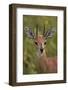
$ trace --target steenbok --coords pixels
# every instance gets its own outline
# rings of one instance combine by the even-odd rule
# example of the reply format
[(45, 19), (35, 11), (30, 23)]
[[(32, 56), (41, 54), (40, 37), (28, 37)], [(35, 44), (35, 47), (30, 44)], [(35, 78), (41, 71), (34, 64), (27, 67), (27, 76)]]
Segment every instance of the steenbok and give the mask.
[(38, 25), (36, 28), (36, 35), (32, 30), (32, 28), (27, 28), (23, 29), (25, 30), (25, 32), (29, 38), (33, 39), (34, 42), (37, 49), (37, 67), (39, 71), (39, 73), (57, 73), (57, 57), (56, 56), (54, 57), (47, 57), (46, 50), (46, 46), (48, 38), (50, 38), (54, 35), (55, 31), (54, 29), (50, 30), (47, 30), (45, 33), (45, 25), (44, 28), (43, 33), (41, 36), (38, 31)]

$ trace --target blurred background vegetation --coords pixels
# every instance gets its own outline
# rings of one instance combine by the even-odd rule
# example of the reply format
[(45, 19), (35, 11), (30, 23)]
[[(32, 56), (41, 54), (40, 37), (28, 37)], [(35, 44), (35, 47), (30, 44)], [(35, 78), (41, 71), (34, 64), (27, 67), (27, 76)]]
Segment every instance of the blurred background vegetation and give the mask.
[[(39, 73), (36, 67), (36, 59), (37, 61), (36, 52), (37, 52), (34, 44), (33, 39), (28, 38), (24, 32), (24, 36), (23, 34), (24, 38), (24, 41), (23, 39), (24, 44), (23, 49), (24, 49), (24, 53), (23, 68), (23, 74), (38, 74)], [(23, 18), (23, 23), (24, 25), (22, 26), (27, 27), (31, 27), (34, 33), (35, 28), (36, 30), (36, 25), (38, 25), (39, 29), (39, 31), (42, 35), (44, 24), (45, 26), (45, 30), (47, 31), (49, 29), (55, 28), (57, 30), (57, 17), (55, 16), (38, 16), (28, 15), (24, 15)], [(47, 56), (57, 56), (57, 32), (56, 32), (54, 36), (50, 39), (47, 40), (46, 49)]]

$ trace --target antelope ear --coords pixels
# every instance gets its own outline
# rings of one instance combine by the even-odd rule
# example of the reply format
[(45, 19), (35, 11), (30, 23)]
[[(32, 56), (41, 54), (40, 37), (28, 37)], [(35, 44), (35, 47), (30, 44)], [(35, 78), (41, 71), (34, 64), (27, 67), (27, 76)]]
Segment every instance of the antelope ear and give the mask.
[(32, 31), (32, 28), (30, 26), (29, 28), (27, 27), (24, 28), (25, 34), (26, 34), (28, 38), (34, 39), (35, 35)]
[(56, 29), (51, 29), (53, 30), (48, 30), (44, 35), (45, 39), (53, 37), (53, 36), (56, 31)]

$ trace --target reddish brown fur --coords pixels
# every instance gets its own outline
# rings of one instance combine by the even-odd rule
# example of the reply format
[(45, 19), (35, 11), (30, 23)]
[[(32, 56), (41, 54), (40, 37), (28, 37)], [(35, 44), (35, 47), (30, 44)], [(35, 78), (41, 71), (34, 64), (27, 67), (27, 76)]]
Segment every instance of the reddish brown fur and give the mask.
[(42, 35), (38, 35), (40, 36), (36, 37), (35, 41), (40, 44), (44, 42), (45, 41), (43, 36)]
[(45, 72), (46, 73), (56, 73), (57, 71), (57, 57), (45, 57), (45, 55), (44, 55), (40, 57), (38, 61), (40, 71), (39, 69), (39, 71), (43, 73)]
[[(45, 52), (41, 53), (38, 55), (38, 66), (37, 64), (39, 72), (44, 73), (57, 73), (57, 57), (47, 57)], [(43, 36), (41, 35), (39, 35), (36, 39), (35, 41), (39, 44), (37, 45), (43, 45), (41, 44), (43, 43), (44, 45), (45, 40)], [(42, 47), (44, 51), (44, 47), (42, 46)]]

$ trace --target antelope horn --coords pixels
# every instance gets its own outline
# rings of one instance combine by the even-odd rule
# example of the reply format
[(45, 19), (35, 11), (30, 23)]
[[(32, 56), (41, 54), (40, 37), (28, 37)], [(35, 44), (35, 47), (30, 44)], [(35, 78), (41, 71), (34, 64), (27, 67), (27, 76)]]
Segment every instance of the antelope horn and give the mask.
[(45, 26), (44, 24), (43, 35), (44, 37), (45, 31)]
[(36, 26), (36, 37), (38, 37), (38, 23)]

